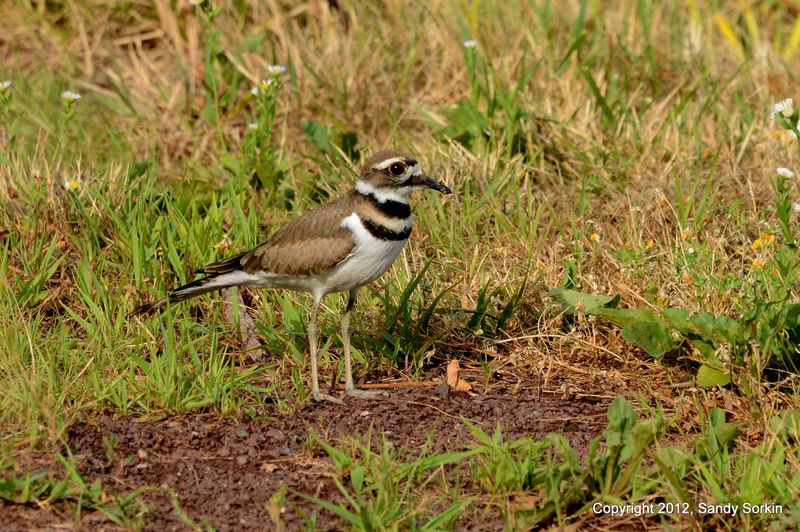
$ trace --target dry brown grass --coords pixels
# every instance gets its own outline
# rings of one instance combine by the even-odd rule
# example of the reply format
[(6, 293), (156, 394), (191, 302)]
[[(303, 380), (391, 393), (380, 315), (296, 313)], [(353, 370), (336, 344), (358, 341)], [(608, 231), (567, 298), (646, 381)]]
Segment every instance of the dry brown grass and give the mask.
[[(578, 290), (621, 294), (623, 306), (673, 306), (731, 315), (738, 313), (736, 289), (723, 291), (713, 280), (726, 276), (752, 276), (750, 243), (764, 227), (764, 212), (773, 200), (768, 171), (786, 161), (785, 147), (774, 136), (766, 105), (783, 94), (797, 60), (782, 64), (762, 43), (742, 70), (735, 49), (725, 44), (711, 19), (674, 5), (653, 5), (649, 27), (655, 63), (647, 64), (647, 40), (633, 10), (621, 3), (605, 7), (591, 1), (586, 20), (587, 35), (603, 44), (566, 55), (579, 2), (560, 3), (547, 29), (529, 4), (432, 1), (424, 5), (394, 0), (333, 8), (330, 2), (251, 2), (242, 13), (228, 7), (208, 29), (185, 1), (115, 3), (96, 1), (53, 3), (6, 2), (0, 28), (2, 72), (31, 86), (78, 87), (96, 104), (94, 116), (78, 118), (83, 127), (108, 127), (110, 132), (82, 134), (83, 165), (89, 176), (104, 164), (90, 156), (107, 150), (110, 136), (122, 140), (133, 161), (151, 157), (160, 163), (159, 179), (225, 181), (218, 155), (238, 143), (247, 120), (246, 102), (229, 106), (218, 126), (201, 115), (207, 90), (204, 40), (219, 30), (219, 56), (246, 80), (237, 92), (241, 103), (271, 63), (287, 64), (292, 76), (281, 97), (274, 147), (289, 170), (292, 187), (308, 191), (316, 178), (323, 190), (336, 191), (337, 178), (313, 177), (328, 165), (309, 143), (299, 125), (311, 119), (331, 124), (335, 131), (356, 131), (361, 144), (370, 150), (389, 145), (406, 146), (458, 191), (469, 185), (477, 196), (499, 178), (508, 181), (485, 206), (468, 213), (457, 198), (445, 203), (446, 215), (423, 219), (430, 227), (418, 233), (397, 268), (405, 276), (418, 272), (429, 257), (441, 265), (439, 277), (465, 309), (474, 306), (480, 286), (514, 286), (527, 271), (537, 281), (502, 339), (469, 341), (471, 350), (501, 353), (496, 368), (527, 372), (546, 390), (623, 392), (666, 400), (678, 393), (672, 384), (691, 380), (690, 366), (656, 364), (621, 340), (615, 327), (590, 319), (565, 326), (542, 291), (563, 282), (565, 257), (576, 261)], [(518, 99), (536, 119), (539, 157), (531, 161), (505, 158), (502, 149), (475, 153), (454, 142), (435, 139), (420, 110), (441, 118), (441, 109), (470, 95), (461, 42), (471, 35), (479, 40), (481, 53), (491, 58), (497, 85), (510, 85), (527, 65), (538, 64), (536, 73)], [(607, 93), (618, 92), (627, 111), (613, 128), (603, 124), (602, 111), (586, 85), (585, 72)], [(72, 171), (67, 161), (50, 161), (37, 149), (33, 161), (19, 165), (32, 176), (35, 168), (56, 188), (62, 173)], [(497, 219), (523, 209), (530, 225), (515, 233)], [(21, 106), (43, 106), (50, 95), (34, 90), (17, 98)], [(441, 321), (454, 339), (450, 355), (462, 348), (458, 324)], [(258, 218), (270, 228), (287, 216), (265, 210)], [(690, 248), (701, 249), (710, 264), (691, 265)], [(645, 250), (639, 260), (620, 259), (620, 248)], [(706, 185), (708, 209), (698, 209)], [(764, 15), (765, 29), (774, 28), (775, 20)], [(586, 203), (579, 215), (583, 179)], [(58, 220), (59, 205), (54, 205), (49, 215)]]

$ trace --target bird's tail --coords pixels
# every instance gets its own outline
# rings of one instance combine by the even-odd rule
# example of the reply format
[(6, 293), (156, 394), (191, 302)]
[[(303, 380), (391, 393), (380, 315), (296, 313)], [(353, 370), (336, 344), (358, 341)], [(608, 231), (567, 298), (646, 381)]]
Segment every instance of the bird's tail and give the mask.
[(170, 292), (167, 296), (142, 305), (136, 308), (128, 317), (147, 314), (170, 304), (181, 302), (203, 294), (216, 291), (235, 286), (239, 286), (243, 285), (243, 276), (249, 275), (239, 269), (227, 272), (211, 273), (206, 276), (179, 287)]

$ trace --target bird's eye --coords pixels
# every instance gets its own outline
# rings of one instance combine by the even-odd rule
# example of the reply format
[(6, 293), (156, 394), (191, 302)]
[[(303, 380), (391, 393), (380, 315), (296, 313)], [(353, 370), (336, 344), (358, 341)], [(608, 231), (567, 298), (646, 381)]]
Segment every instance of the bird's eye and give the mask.
[(389, 165), (389, 172), (394, 176), (402, 176), (406, 170), (406, 166), (401, 163), (397, 162)]

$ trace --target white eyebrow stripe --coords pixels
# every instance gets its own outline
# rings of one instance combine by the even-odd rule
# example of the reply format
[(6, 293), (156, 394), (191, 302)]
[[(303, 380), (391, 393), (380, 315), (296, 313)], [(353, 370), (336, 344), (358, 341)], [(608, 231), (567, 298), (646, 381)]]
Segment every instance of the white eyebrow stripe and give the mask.
[(383, 170), (387, 168), (392, 164), (399, 162), (405, 164), (405, 157), (394, 157), (396, 158), (391, 158), (384, 161), (373, 167), (378, 170)]

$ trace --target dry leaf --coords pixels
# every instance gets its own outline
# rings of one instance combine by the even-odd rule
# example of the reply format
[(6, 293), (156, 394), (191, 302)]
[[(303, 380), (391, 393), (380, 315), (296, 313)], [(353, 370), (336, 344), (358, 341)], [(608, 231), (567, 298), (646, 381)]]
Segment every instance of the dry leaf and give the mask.
[(467, 392), (471, 391), (472, 387), (470, 384), (463, 379), (459, 378), (454, 388), (455, 391), (460, 392)]
[(448, 385), (452, 389), (456, 389), (459, 379), (459, 373), (460, 369), (458, 360), (451, 360), (448, 364), (446, 374), (446, 381)]

